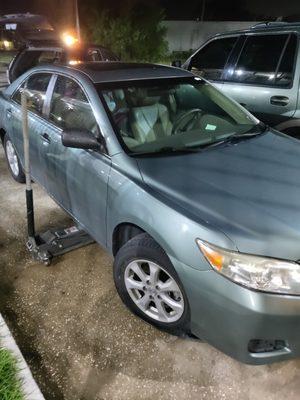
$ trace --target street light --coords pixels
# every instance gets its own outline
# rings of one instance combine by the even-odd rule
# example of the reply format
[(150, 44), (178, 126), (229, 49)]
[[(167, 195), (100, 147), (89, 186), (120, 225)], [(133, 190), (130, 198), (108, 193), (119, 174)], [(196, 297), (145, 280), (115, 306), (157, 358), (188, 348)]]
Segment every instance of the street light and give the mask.
[(69, 32), (64, 32), (62, 35), (62, 39), (65, 45), (69, 47), (72, 47), (76, 45), (79, 41), (79, 40), (76, 36)]
[(77, 36), (78, 40), (81, 41), (80, 23), (79, 15), (78, 0), (74, 0), (75, 4), (74, 3), (75, 11), (75, 21)]
[(75, 17), (75, 21), (76, 33), (71, 31), (67, 31), (63, 33), (61, 37), (64, 44), (68, 47), (73, 47), (78, 44), (81, 40), (80, 23), (79, 15), (78, 0), (74, 0), (73, 5)]

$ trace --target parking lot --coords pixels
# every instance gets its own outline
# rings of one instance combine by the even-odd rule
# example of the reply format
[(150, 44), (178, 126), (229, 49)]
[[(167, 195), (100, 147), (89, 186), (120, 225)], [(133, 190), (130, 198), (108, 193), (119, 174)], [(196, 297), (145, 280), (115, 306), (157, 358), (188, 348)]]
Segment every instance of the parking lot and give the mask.
[[(32, 261), (25, 249), (24, 243), (26, 228), (24, 186), (16, 183), (9, 176), (1, 146), (0, 155), (0, 276), (0, 307), (20, 346), (46, 399), (87, 400), (107, 399), (112, 400), (162, 399), (166, 400), (191, 399), (298, 399), (300, 387), (300, 360), (258, 367), (248, 366), (238, 363), (206, 344), (199, 341), (171, 336), (158, 330), (135, 317), (123, 306), (115, 290), (112, 278), (112, 258), (96, 244), (70, 253), (60, 258), (49, 268)], [(65, 226), (70, 220), (38, 186), (34, 184), (37, 228), (43, 230), (50, 226)]]
[(0, 61), (0, 90), (2, 90), (6, 87), (7, 83), (6, 73), (5, 72), (7, 68), (7, 64), (5, 63), (1, 63)]

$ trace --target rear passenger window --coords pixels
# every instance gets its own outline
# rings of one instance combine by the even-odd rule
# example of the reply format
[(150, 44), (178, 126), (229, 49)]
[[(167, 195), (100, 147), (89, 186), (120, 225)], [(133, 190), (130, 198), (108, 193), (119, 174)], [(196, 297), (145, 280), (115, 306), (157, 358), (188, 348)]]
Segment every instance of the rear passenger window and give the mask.
[(205, 78), (212, 80), (218, 80), (222, 79), (223, 70), (227, 62), (237, 40), (237, 37), (230, 37), (228, 38), (218, 39), (214, 40), (209, 43), (202, 49), (195, 54), (191, 61), (191, 68), (192, 72)]
[(59, 76), (56, 82), (50, 107), (50, 114), (49, 116), (50, 120), (63, 129), (74, 129), (87, 130), (97, 135), (97, 124), (91, 107), (84, 93), (78, 84), (74, 81), (65, 77)]
[(293, 82), (293, 74), (295, 61), (295, 57), (297, 46), (297, 37), (293, 33), (290, 37), (285, 50), (277, 72), (275, 82), (276, 86), (287, 87), (291, 86)]
[(42, 115), (46, 92), (48, 87), (49, 82), (51, 78), (51, 74), (43, 73), (38, 74), (34, 74), (30, 76), (25, 85), (28, 92), (30, 96), (28, 109), (38, 114)]
[(236, 66), (230, 79), (237, 82), (260, 85), (277, 86), (288, 86), (292, 83), (294, 62), (297, 40), (295, 35), (285, 34), (280, 35), (260, 35), (248, 36), (245, 43)]

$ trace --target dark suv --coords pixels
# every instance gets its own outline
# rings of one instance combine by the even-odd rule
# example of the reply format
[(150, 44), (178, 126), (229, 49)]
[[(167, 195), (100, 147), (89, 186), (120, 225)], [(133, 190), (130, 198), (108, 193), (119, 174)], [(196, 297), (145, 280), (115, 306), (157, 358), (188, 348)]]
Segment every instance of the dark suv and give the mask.
[(300, 60), (299, 45), (300, 23), (274, 22), (276, 23), (260, 23), (247, 30), (230, 32), (216, 35), (201, 46), (185, 63), (183, 67), (211, 81), (220, 89), (234, 99), (267, 124), (292, 136), (300, 137), (300, 105), (298, 100), (300, 72)]
[(16, 14), (12, 14), (0, 16), (0, 50), (17, 50), (24, 46), (25, 43), (29, 40), (39, 38), (39, 40), (51, 40), (56, 38), (56, 33), (52, 26), (48, 21), (46, 17), (29, 13), (20, 13)]

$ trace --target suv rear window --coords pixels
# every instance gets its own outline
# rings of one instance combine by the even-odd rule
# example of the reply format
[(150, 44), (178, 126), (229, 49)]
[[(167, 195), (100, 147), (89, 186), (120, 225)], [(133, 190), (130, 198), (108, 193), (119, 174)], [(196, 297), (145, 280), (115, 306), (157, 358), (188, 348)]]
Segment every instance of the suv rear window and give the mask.
[(205, 47), (198, 51), (192, 59), (190, 65), (192, 72), (203, 77), (207, 79), (214, 80), (220, 80), (222, 77), (223, 71), (229, 57), (237, 40), (237, 37), (227, 37), (229, 38), (217, 39), (212, 41), (208, 43)]
[(246, 40), (236, 65), (232, 73), (228, 80), (243, 83), (259, 85), (276, 86), (287, 87), (292, 83), (294, 62), (297, 42), (296, 36), (292, 34), (270, 34), (266, 35), (258, 35), (248, 36)]

